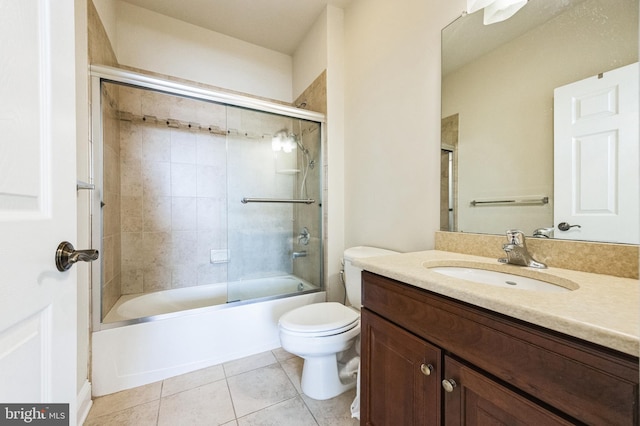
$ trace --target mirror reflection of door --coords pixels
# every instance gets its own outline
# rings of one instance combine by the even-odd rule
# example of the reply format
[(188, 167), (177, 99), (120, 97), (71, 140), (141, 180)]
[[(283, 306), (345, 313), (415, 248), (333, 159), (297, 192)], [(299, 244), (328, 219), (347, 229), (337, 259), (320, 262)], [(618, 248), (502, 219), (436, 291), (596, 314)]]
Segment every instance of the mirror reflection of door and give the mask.
[(457, 228), (457, 159), (458, 134), (458, 113), (447, 117), (443, 118), (441, 122), (441, 180), (440, 203), (441, 208), (440, 217), (440, 230), (445, 231), (455, 231)]
[[(636, 244), (640, 243), (638, 188), (640, 177), (637, 165), (639, 153), (638, 114), (639, 110), (638, 87), (638, 62), (583, 80), (557, 88), (554, 92), (554, 190), (555, 194), (554, 219), (557, 229), (555, 238), (619, 242)], [(570, 226), (558, 226), (564, 222)]]

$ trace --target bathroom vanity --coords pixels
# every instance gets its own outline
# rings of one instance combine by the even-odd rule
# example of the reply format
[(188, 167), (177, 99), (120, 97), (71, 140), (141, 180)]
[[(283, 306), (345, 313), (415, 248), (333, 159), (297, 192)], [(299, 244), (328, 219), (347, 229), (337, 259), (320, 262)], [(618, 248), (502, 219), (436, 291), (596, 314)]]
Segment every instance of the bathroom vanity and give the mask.
[[(514, 289), (503, 289), (436, 274), (426, 266), (449, 259), (452, 263), (485, 261), (491, 267), (491, 259), (433, 251), (359, 261), (363, 274), (361, 417), (363, 424), (374, 425), (395, 424), (412, 425), (502, 424), (565, 425), (578, 423), (628, 425), (638, 425), (638, 280), (616, 278), (597, 284), (608, 276), (561, 270), (543, 272), (555, 278), (578, 284), (572, 291), (560, 294)], [(619, 311), (606, 314), (608, 304), (621, 305)], [(602, 291), (599, 305), (597, 292)]]

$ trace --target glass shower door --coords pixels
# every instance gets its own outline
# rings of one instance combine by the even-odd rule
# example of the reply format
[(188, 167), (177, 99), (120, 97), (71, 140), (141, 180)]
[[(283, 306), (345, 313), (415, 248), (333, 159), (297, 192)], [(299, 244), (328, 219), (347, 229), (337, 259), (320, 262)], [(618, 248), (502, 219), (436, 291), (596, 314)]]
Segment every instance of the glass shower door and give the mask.
[(259, 298), (275, 297), (319, 289), (322, 281), (321, 195), (320, 172), (321, 138), (320, 123), (313, 122), (235, 107), (228, 107), (227, 151), (228, 233), (228, 303)]
[[(100, 200), (101, 267), (100, 320), (111, 322), (163, 314), (169, 311), (226, 303), (227, 264), (218, 261), (227, 248), (226, 149), (226, 105), (155, 91), (147, 88), (102, 81), (100, 89), (101, 116), (96, 123), (102, 130), (99, 147), (95, 150), (97, 183)], [(161, 291), (174, 292), (189, 288), (206, 286), (207, 290), (199, 291), (207, 297), (180, 297), (183, 302), (150, 309), (120, 308), (133, 298)]]

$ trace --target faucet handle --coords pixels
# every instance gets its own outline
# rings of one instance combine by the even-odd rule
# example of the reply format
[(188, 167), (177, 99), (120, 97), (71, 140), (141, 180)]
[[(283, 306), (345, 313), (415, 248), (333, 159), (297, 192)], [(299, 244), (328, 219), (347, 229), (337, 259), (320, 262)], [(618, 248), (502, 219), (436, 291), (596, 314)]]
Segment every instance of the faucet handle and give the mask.
[(524, 245), (524, 233), (521, 231), (516, 229), (506, 230), (507, 241), (508, 240), (510, 244)]

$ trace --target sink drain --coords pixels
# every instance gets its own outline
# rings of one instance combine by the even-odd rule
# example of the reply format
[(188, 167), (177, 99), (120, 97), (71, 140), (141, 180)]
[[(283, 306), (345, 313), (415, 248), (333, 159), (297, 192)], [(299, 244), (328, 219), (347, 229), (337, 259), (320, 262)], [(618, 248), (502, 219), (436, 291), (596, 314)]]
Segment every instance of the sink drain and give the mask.
[(505, 281), (506, 284), (515, 286), (516, 284), (517, 286), (517, 283), (513, 281)]

